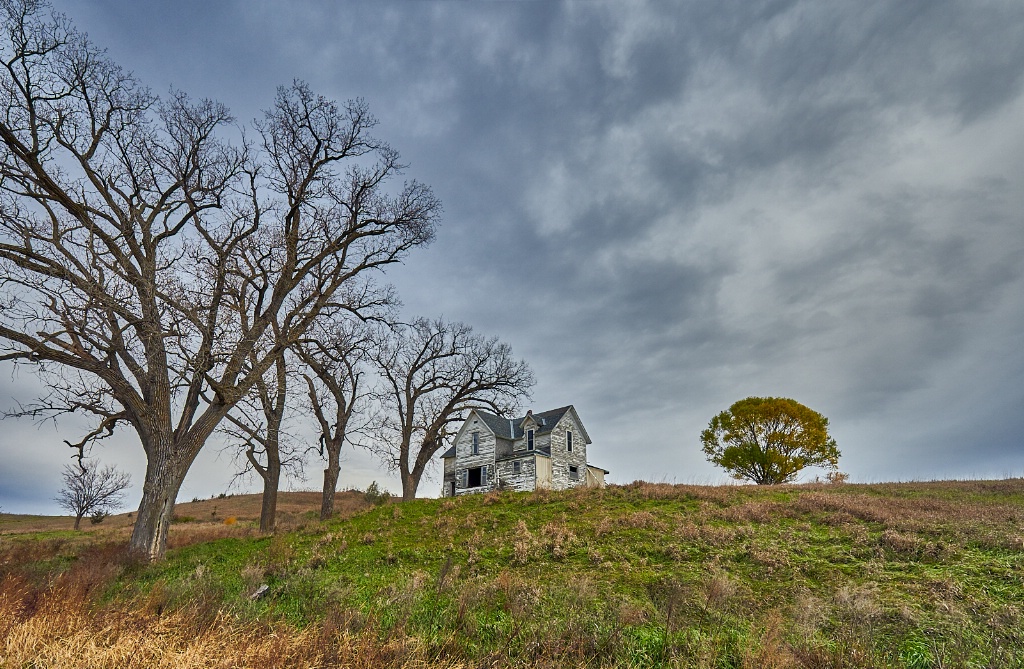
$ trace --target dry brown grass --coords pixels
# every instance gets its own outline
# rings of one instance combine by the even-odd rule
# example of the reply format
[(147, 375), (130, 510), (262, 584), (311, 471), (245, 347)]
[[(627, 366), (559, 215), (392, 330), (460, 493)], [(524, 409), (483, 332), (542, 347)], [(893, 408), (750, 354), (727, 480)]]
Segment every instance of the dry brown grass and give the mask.
[[(1020, 550), (1024, 547), (1024, 530), (1011, 528), (1024, 528), (1024, 479), (1009, 479), (1001, 481), (950, 481), (880, 484), (812, 484), (763, 487), (734, 485), (720, 486), (675, 485), (663, 483), (634, 482), (616, 490), (630, 500), (674, 500), (698, 503), (698, 508), (676, 532), (678, 536), (693, 540), (700, 531), (693, 526), (715, 521), (757, 524), (771, 523), (780, 518), (807, 519), (846, 529), (859, 523), (879, 524), (887, 533), (884, 546), (898, 552), (929, 554), (943, 548), (926, 543), (934, 536), (963, 543), (973, 542), (986, 547)], [(640, 511), (633, 522), (623, 520), (627, 526), (643, 526), (644, 512)], [(768, 498), (779, 493), (797, 493), (785, 501)], [(612, 529), (607, 526), (599, 526), (598, 536)], [(912, 534), (925, 543), (915, 547)], [(729, 539), (725, 537), (707, 538), (711, 540)]]
[[(6, 514), (0, 514), (0, 535), (12, 535), (43, 532), (70, 531), (74, 529), (74, 518), (69, 516), (49, 516)], [(107, 517), (102, 523), (94, 525), (84, 518), (80, 529), (83, 534), (101, 536), (132, 526), (134, 514), (126, 513)]]
[(19, 567), (24, 560), (56, 558), (68, 546), (61, 542), (33, 542), (8, 548), (0, 568), (0, 666), (63, 669), (99, 667), (189, 669), (203, 667), (262, 668), (293, 667), (459, 667), (463, 665), (430, 655), (422, 643), (403, 634), (391, 634), (384, 640), (370, 624), (357, 634), (330, 615), (322, 623), (299, 629), (282, 623), (241, 621), (221, 611), (218, 599), (195, 597), (184, 606), (169, 611), (165, 607), (166, 596), (155, 589), (146, 602), (100, 605), (97, 597), (123, 570), (134, 567), (121, 544), (99, 544), (80, 552), (72, 567), (56, 575), (42, 574), (30, 579)]
[[(197, 520), (223, 522), (226, 518), (234, 517), (239, 521), (255, 521), (259, 519), (262, 498), (260, 494), (236, 495), (193, 502), (178, 503), (175, 507), (175, 515), (182, 517), (191, 517)], [(321, 502), (321, 493), (309, 491), (279, 492), (277, 511), (279, 523), (287, 524), (302, 521), (313, 511), (318, 519)], [(335, 516), (345, 518), (373, 506), (365, 500), (364, 493), (356, 491), (343, 491), (335, 494)]]
[[(196, 634), (189, 612), (181, 612), (163, 616), (143, 615), (133, 611), (106, 610), (95, 612), (47, 602), (39, 611), (16, 622), (5, 632), (0, 650), (0, 666), (62, 669), (98, 667), (187, 669), (203, 667), (261, 668), (292, 667), (459, 667), (464, 665), (429, 656), (419, 643), (409, 637), (393, 635), (382, 641), (367, 635), (355, 635), (321, 626), (282, 629), (255, 623), (241, 623), (225, 615), (217, 615), (209, 625)], [(5, 602), (0, 598), (0, 619), (16, 613), (4, 608)]]
[[(213, 526), (223, 525), (233, 518), (229, 525), (246, 526), (258, 521), (261, 507), (261, 494), (235, 495), (193, 502), (180, 502), (175, 505), (174, 514), (179, 521), (172, 525), (169, 541), (173, 543), (176, 535), (187, 535), (195, 531), (195, 526), (204, 527), (198, 532), (216, 538)], [(278, 500), (278, 525), (283, 530), (293, 529), (309, 521), (311, 514), (318, 519), (321, 500), (321, 492), (280, 492)], [(31, 533), (73, 530), (74, 517), (0, 514), (0, 535), (15, 535)], [(126, 537), (134, 521), (134, 512), (111, 515), (98, 525), (82, 522), (81, 534), (100, 541), (115, 540)], [(365, 499), (364, 493), (356, 491), (341, 491), (335, 495), (335, 516), (346, 518), (372, 507)], [(196, 543), (185, 536), (178, 545)], [(221, 536), (235, 536), (234, 532)]]

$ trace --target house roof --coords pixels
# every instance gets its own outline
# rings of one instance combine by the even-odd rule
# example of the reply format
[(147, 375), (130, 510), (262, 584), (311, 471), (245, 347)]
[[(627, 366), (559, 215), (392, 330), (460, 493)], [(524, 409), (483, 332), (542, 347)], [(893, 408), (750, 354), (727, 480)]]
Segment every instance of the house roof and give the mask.
[[(538, 413), (529, 413), (523, 416), (511, 419), (501, 417), (478, 408), (473, 410), (497, 438), (508, 440), (520, 439), (525, 437), (524, 423), (528, 417), (532, 417), (537, 426), (535, 434), (539, 436), (551, 432), (566, 413), (575, 410), (571, 404), (566, 406)], [(456, 457), (456, 450), (454, 444), (439, 457), (443, 459)], [(592, 443), (585, 429), (580, 425), (586, 443)], [(539, 453), (550, 455), (550, 450), (537, 449)], [(466, 429), (466, 423), (459, 431)]]
[(550, 446), (536, 448), (534, 451), (518, 451), (496, 458), (496, 462), (501, 462), (531, 458), (537, 455), (541, 455), (550, 458), (551, 456), (551, 451)]
[[(527, 416), (510, 419), (505, 418), (477, 409), (476, 412), (497, 437), (511, 440), (521, 438), (525, 435), (523, 424)], [(532, 417), (538, 426), (537, 435), (550, 432), (562, 417), (572, 406), (571, 405), (539, 413), (533, 413)]]

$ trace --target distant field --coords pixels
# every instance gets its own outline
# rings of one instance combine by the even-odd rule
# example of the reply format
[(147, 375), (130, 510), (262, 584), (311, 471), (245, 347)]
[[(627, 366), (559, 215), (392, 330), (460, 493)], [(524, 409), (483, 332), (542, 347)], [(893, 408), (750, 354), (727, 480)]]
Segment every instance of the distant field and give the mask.
[[(175, 504), (175, 515), (180, 521), (222, 524), (225, 519), (232, 517), (239, 521), (257, 521), (260, 515), (261, 494), (244, 494)], [(74, 518), (70, 516), (51, 516), (8, 514), (0, 513), (0, 535), (63, 531), (73, 531)], [(279, 492), (278, 509), (278, 518), (285, 526), (308, 518), (309, 513), (319, 516), (321, 500), (321, 492)], [(105, 534), (115, 529), (131, 528), (135, 512), (126, 512), (110, 516), (101, 523), (93, 526), (87, 518), (83, 519), (81, 526), (83, 532)], [(364, 503), (362, 493), (349, 491), (336, 493), (335, 509), (338, 514), (345, 514), (365, 508), (370, 505)]]
[(600, 490), (492, 494), (371, 506), (358, 493), (349, 493), (342, 517), (320, 524), (315, 493), (290, 495), (282, 532), (263, 537), (254, 529), (258, 495), (179, 505), (167, 561), (143, 566), (123, 556), (127, 528), (76, 534), (67, 531), (6, 534), (0, 542), (0, 667), (556, 667), (857, 668), (1024, 667), (1024, 480), (1008, 480), (865, 485), (697, 486), (639, 483)]

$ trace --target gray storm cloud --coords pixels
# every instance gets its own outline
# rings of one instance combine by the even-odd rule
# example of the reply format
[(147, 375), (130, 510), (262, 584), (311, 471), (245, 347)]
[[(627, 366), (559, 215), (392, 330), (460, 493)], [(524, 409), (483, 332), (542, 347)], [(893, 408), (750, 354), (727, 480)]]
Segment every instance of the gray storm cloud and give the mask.
[[(270, 102), (275, 86), (300, 77), (331, 98), (365, 97), (382, 123), (378, 132), (403, 153), (409, 176), (431, 184), (446, 206), (438, 241), (392, 274), (409, 315), (445, 315), (507, 340), (537, 371), (534, 409), (574, 403), (594, 440), (592, 459), (620, 482), (638, 479), (717, 481), (722, 477), (701, 456), (697, 435), (713, 414), (747, 395), (788, 395), (828, 415), (853, 481), (1022, 474), (1024, 277), (1024, 95), (1024, 7), (1018, 2), (719, 2), (241, 2), (160, 4), (100, 1), (58, 4), (83, 30), (159, 92), (171, 86), (220, 99), (244, 122)], [(0, 451), (17, 454), (18, 482), (40, 477), (35, 489), (51, 488), (58, 466), (50, 449), (31, 456), (19, 444), (28, 428), (5, 423)], [(231, 468), (211, 457), (202, 461), (185, 486), (201, 497), (224, 488)], [(352, 452), (348, 470), (352, 486), (387, 478), (363, 454)], [(33, 498), (4, 468), (0, 497)], [(10, 404), (23, 386), (5, 382), (0, 388)]]

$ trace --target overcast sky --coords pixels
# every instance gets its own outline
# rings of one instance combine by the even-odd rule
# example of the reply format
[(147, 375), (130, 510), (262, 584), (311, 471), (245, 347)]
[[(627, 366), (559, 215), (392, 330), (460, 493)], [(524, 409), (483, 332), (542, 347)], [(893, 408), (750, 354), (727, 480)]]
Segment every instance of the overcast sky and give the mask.
[[(224, 102), (244, 124), (270, 104), (278, 86), (299, 78), (335, 100), (363, 97), (380, 121), (377, 133), (402, 153), (408, 176), (431, 184), (446, 209), (435, 243), (387, 275), (403, 298), (405, 315), (445, 316), (507, 341), (536, 371), (535, 412), (573, 403), (591, 436), (590, 461), (611, 471), (610, 481), (720, 482), (724, 476), (700, 452), (699, 434), (713, 415), (745, 396), (788, 396), (828, 416), (842, 455), (840, 466), (854, 482), (1020, 476), (1024, 474), (1024, 8), (1020, 0), (961, 2), (935, 0), (770, 2), (371, 0), (365, 2), (61, 0), (55, 4), (95, 41), (161, 95), (173, 88)], [(9, 512), (51, 511), (73, 423), (43, 428), (6, 419), (0, 426), (0, 507)], [(179, 500), (223, 492), (231, 479), (231, 461), (211, 447), (187, 477)], [(141, 493), (144, 457), (126, 431), (94, 453), (133, 471)], [(349, 452), (340, 485), (364, 487), (373, 479), (401, 488), (364, 453)], [(0, 404), (32, 398), (32, 377), (0, 373)], [(292, 487), (318, 488), (319, 465), (311, 462), (308, 480)], [(422, 486), (421, 494), (438, 494), (437, 477)]]

